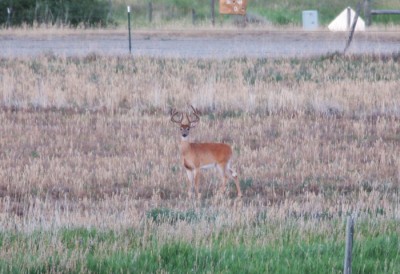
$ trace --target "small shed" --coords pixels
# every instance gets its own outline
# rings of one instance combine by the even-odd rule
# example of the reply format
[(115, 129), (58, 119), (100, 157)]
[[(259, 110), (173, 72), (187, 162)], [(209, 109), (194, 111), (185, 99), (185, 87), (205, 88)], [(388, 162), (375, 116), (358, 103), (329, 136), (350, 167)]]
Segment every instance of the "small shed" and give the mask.
[[(356, 14), (355, 12), (352, 8), (348, 7), (342, 11), (328, 26), (329, 31), (348, 31), (351, 27), (354, 21), (355, 16)], [(355, 31), (365, 31), (365, 24), (364, 20), (360, 17), (358, 17), (357, 23), (355, 29)]]

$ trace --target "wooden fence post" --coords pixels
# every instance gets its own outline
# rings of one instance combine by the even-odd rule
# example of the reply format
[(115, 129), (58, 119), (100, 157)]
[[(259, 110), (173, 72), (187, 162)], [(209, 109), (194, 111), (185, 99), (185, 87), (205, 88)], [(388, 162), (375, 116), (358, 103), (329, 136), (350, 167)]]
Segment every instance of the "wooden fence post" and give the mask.
[(353, 244), (354, 226), (354, 222), (353, 217), (349, 216), (347, 219), (346, 232), (346, 241), (345, 252), (344, 265), (344, 269), (343, 273), (346, 274), (351, 274), (352, 272), (352, 250)]

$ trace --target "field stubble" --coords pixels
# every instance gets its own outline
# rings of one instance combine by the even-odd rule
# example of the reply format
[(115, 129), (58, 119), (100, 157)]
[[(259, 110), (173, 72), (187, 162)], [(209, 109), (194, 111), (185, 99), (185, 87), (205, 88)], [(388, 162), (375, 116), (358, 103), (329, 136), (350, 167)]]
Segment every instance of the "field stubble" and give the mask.
[[(335, 55), (312, 59), (261, 59), (195, 60), (89, 56), (80, 58), (62, 58), (49, 55), (28, 59), (0, 59), (1, 126), (0, 143), (0, 226), (2, 231), (21, 231), (32, 233), (38, 230), (51, 231), (55, 229), (81, 227), (124, 232), (128, 229), (141, 231), (141, 245), (154, 243), (151, 233), (161, 243), (172, 239), (194, 243), (213, 242), (213, 235), (238, 228), (252, 240), (258, 232), (249, 224), (269, 223), (269, 231), (295, 224), (303, 241), (309, 233), (323, 235), (341, 226), (324, 220), (341, 220), (348, 214), (353, 214), (365, 221), (375, 234), (385, 232), (393, 221), (399, 221), (400, 135), (400, 122), (399, 57), (354, 56), (342, 57)], [(219, 141), (231, 144), (235, 152), (234, 165), (239, 172), (244, 196), (242, 201), (231, 200), (236, 194), (232, 183), (224, 202), (214, 197), (220, 180), (216, 171), (203, 171), (200, 181), (203, 200), (196, 202), (187, 200), (187, 178), (180, 164), (178, 145), (179, 141), (178, 130), (170, 121), (169, 110), (174, 107), (184, 110), (191, 103), (202, 111), (201, 123), (192, 133), (193, 139), (199, 141)], [(180, 212), (164, 223), (158, 217), (166, 212)], [(263, 241), (279, 242), (279, 234), (265, 234)], [(198, 221), (190, 223), (190, 215)]]

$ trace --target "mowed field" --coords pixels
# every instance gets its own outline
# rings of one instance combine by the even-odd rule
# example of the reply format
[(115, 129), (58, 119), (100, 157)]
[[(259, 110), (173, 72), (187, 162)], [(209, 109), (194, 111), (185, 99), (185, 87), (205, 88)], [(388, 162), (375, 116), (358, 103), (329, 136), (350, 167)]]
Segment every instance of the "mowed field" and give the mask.
[[(400, 266), (400, 199), (399, 190), (400, 168), (400, 56), (395, 54), (386, 56), (342, 56), (334, 54), (320, 57), (279, 59), (239, 58), (216, 60), (89, 55), (82, 57), (59, 57), (49, 54), (28, 58), (0, 58), (0, 266), (1, 272), (51, 272), (214, 273), (337, 273), (343, 270), (346, 217), (355, 216), (354, 273), (398, 273)], [(238, 200), (234, 183), (230, 183), (223, 199), (216, 194), (221, 181), (217, 170), (205, 170), (200, 177), (202, 199), (188, 200), (188, 183), (179, 155), (179, 129), (170, 120), (170, 108), (186, 111), (191, 103), (202, 113), (199, 125), (191, 133), (192, 140), (202, 142), (222, 142), (232, 145), (234, 152), (233, 165), (239, 174), (243, 198)]]

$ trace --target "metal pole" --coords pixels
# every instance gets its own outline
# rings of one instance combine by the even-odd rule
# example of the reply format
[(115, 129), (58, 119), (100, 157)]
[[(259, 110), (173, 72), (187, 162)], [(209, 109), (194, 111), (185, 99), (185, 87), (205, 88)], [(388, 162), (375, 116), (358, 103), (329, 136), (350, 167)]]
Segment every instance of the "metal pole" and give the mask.
[(152, 16), (153, 18), (152, 14), (153, 10), (152, 2), (149, 2), (148, 5), (148, 15), (149, 23), (152, 23)]
[(195, 25), (196, 21), (196, 13), (194, 8), (192, 8), (192, 24)]
[(354, 225), (354, 221), (353, 219), (350, 215), (347, 220), (346, 233), (346, 241), (345, 254), (344, 265), (344, 269), (343, 273), (346, 274), (351, 274), (352, 272), (352, 249), (353, 243)]
[(347, 9), (347, 30), (350, 30), (351, 20), (351, 10), (349, 6)]
[(215, 0), (211, 0), (211, 14), (212, 22), (212, 26), (215, 26)]
[(366, 20), (366, 25), (369, 26), (371, 25), (371, 14), (370, 1), (368, 0), (364, 0), (364, 16)]
[(131, 29), (130, 14), (130, 6), (127, 6), (128, 18), (128, 24), (129, 40), (129, 53), (131, 53)]
[(353, 38), (354, 33), (355, 29), (358, 19), (361, 8), (361, 3), (359, 2), (357, 6), (357, 7), (354, 19), (353, 18), (353, 23), (350, 30), (349, 37), (344, 50), (344, 54), (345, 54), (350, 45)]
[(12, 11), (10, 7), (7, 7), (7, 12), (8, 16), (7, 17), (6, 28), (9, 28), (11, 24), (10, 23), (11, 19), (10, 21), (11, 15), (11, 11)]

